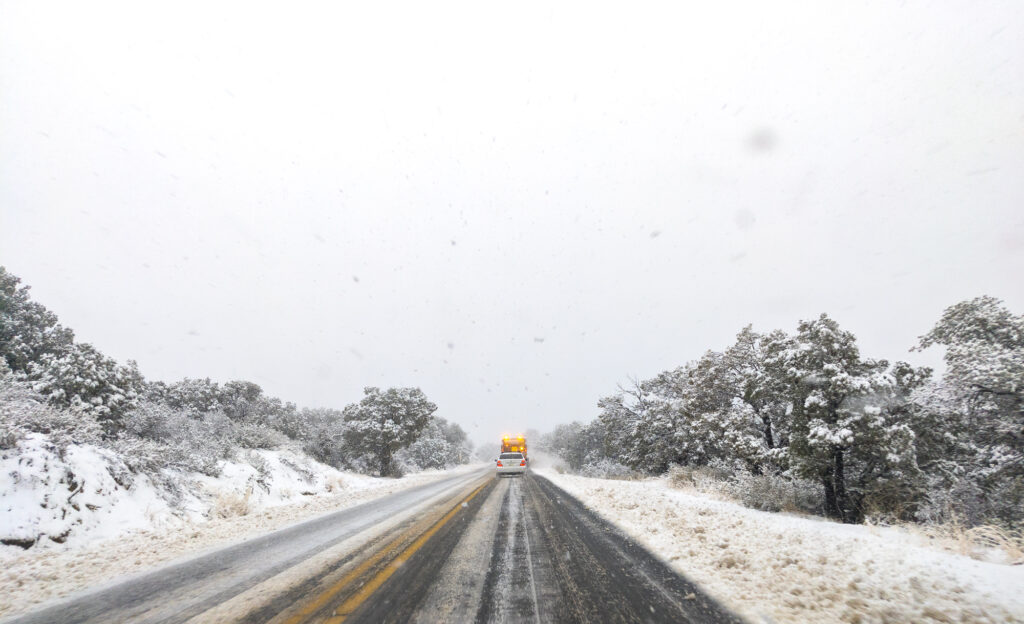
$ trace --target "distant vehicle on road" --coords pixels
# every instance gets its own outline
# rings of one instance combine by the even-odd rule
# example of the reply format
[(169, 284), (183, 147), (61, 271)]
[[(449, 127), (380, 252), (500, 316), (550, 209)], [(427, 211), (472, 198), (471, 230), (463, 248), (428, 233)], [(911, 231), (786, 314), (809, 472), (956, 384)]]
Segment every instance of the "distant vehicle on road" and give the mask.
[(526, 441), (523, 435), (511, 436), (506, 435), (502, 438), (501, 453), (512, 453), (517, 452), (522, 453), (524, 459), (527, 458), (527, 450)]
[(506, 475), (520, 475), (524, 474), (527, 468), (527, 462), (523, 453), (517, 452), (501, 453), (498, 459), (496, 459), (496, 476), (500, 477)]

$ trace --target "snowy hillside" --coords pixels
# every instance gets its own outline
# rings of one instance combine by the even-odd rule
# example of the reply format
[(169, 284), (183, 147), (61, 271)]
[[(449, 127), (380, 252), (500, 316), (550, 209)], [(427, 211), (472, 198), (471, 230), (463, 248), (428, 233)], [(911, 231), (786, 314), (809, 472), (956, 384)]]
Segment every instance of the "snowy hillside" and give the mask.
[(6, 547), (46, 547), (66, 543), (71, 545), (94, 539), (116, 537), (133, 530), (147, 530), (215, 517), (237, 516), (311, 496), (363, 485), (374, 480), (359, 475), (347, 474), (288, 450), (251, 450), (239, 461), (223, 461), (219, 477), (166, 468), (156, 477), (132, 472), (112, 450), (90, 445), (69, 445), (63, 453), (45, 435), (35, 433), (18, 442), (16, 448), (0, 452), (0, 469), (6, 478), (0, 483), (0, 537)]
[[(1024, 622), (1024, 566), (981, 561), (946, 551), (921, 534), (898, 528), (846, 525), (812, 517), (757, 511), (699, 493), (672, 488), (665, 477), (636, 481), (598, 479), (566, 475), (544, 468), (537, 470), (608, 519), (730, 607), (755, 622)], [(1006, 560), (1004, 555), (992, 552), (993, 558)]]
[(323, 513), (347, 507), (451, 474), (443, 471), (427, 471), (400, 479), (380, 478), (340, 471), (290, 450), (257, 450), (244, 453), (238, 461), (223, 461), (219, 477), (170, 469), (163, 470), (158, 477), (131, 472), (113, 451), (92, 445), (70, 445), (63, 453), (43, 434), (30, 434), (13, 449), (0, 450), (0, 540), (0, 593), (19, 597), (0, 608), (0, 616), (11, 614), (16, 602), (19, 611), (125, 574), (142, 571), (165, 562), (252, 537)]

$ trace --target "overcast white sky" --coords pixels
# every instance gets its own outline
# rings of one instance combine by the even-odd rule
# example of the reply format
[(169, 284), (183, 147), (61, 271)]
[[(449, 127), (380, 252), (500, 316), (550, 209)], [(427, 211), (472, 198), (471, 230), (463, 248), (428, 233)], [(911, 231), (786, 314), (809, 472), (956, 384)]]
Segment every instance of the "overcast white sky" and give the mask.
[(865, 355), (932, 363), (938, 355), (906, 353), (948, 305), (983, 293), (1024, 312), (1024, 8), (1020, 2), (849, 2), (553, 3), (43, 2), (0, 1), (0, 263), (32, 285), (34, 295), (86, 340), (117, 359), (136, 359), (148, 379), (246, 378), (299, 405), (341, 407), (360, 398), (363, 385), (417, 385), (476, 440), (596, 415), (596, 401), (630, 376), (647, 377), (727, 345), (742, 325), (793, 330), (798, 320), (828, 312), (859, 337)]

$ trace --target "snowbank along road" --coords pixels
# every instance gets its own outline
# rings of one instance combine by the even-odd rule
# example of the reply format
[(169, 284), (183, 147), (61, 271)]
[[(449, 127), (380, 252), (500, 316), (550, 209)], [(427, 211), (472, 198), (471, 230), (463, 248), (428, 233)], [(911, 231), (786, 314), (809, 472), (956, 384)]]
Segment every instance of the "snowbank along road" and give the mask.
[(83, 595), (7, 622), (269, 622), (285, 624), (316, 622), (734, 622), (740, 621), (637, 544), (547, 480), (534, 474), (495, 480), (491, 470), (455, 476), (322, 517)]

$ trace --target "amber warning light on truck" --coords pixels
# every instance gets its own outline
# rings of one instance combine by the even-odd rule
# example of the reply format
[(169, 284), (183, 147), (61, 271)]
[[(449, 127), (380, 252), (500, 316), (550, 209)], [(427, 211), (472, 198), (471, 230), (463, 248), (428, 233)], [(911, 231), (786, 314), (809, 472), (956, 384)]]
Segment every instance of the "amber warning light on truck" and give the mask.
[(527, 446), (525, 438), (522, 435), (512, 436), (507, 435), (502, 438), (501, 451), (502, 453), (519, 452), (523, 454), (525, 459), (527, 456)]

